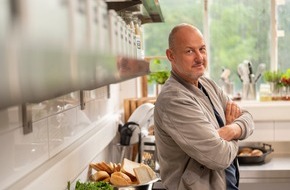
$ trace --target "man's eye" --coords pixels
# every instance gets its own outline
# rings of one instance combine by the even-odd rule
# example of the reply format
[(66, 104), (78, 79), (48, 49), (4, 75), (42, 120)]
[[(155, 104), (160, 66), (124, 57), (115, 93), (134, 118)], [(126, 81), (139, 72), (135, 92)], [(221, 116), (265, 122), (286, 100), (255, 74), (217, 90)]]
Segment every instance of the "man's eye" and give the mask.
[(187, 50), (188, 55), (189, 54), (193, 53), (193, 50)]

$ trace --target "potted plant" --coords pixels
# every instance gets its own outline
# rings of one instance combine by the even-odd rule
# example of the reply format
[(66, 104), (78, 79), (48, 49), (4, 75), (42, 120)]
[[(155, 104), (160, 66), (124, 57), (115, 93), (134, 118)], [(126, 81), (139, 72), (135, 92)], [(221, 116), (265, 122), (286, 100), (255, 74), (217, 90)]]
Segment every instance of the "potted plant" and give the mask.
[(281, 80), (282, 72), (278, 71), (274, 71), (268, 70), (263, 73), (263, 77), (264, 81), (270, 84), (270, 86), (272, 94), (272, 99), (275, 100), (280, 99), (278, 98), (279, 96), (279, 90), (281, 86)]
[(283, 94), (282, 99), (285, 100), (290, 100), (290, 69), (289, 69), (284, 73), (282, 74), (281, 79), (281, 83), (283, 86)]
[(149, 64), (151, 64), (150, 69), (151, 67), (151, 73), (148, 75), (147, 80), (149, 84), (156, 84), (156, 89), (158, 95), (159, 91), (160, 93), (161, 87), (166, 81), (169, 78), (170, 74), (170, 70), (167, 66), (167, 65), (162, 63), (160, 59), (156, 58)]
[(170, 72), (168, 68), (164, 68), (161, 62), (161, 60), (156, 58), (151, 63), (152, 65), (150, 66), (152, 71), (151, 72), (148, 76), (148, 82), (151, 83), (161, 84), (161, 85), (165, 83), (165, 82), (169, 77), (170, 76)]
[(151, 83), (155, 82), (157, 84), (163, 85), (168, 78), (169, 78), (170, 74), (170, 72), (168, 71), (157, 71), (159, 72), (150, 73), (148, 78), (148, 82)]

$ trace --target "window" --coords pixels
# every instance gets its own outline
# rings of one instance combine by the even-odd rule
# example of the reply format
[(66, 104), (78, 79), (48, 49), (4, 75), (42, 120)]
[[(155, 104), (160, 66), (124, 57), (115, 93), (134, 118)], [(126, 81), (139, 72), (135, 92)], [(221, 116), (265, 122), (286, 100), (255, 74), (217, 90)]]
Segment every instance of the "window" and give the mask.
[(266, 68), (270, 69), (270, 1), (260, 0), (249, 1), (247, 0), (209, 0), (209, 16), (210, 24), (209, 28), (210, 44), (210, 77), (221, 85), (220, 76), (222, 73), (222, 68), (226, 68), (230, 70), (231, 74), (229, 78), (234, 84), (236, 93), (241, 91), (242, 83), (237, 73), (237, 66), (245, 60), (251, 61), (253, 67), (254, 75), (257, 70), (258, 65), (261, 63), (266, 63)]
[(175, 25), (183, 22), (188, 23), (195, 25), (200, 28), (204, 27), (202, 26), (203, 17), (203, 0), (178, 0), (180, 1), (172, 0), (159, 0), (161, 9), (165, 20), (165, 22), (161, 23), (147, 24), (143, 25), (145, 46), (145, 55), (148, 56), (156, 55), (160, 56), (165, 55), (165, 52), (168, 46), (168, 35), (171, 30)]
[[(168, 47), (168, 35), (174, 25), (181, 23), (189, 23), (194, 25), (202, 29), (203, 27), (203, 0), (178, 0), (180, 1), (172, 0), (159, 0), (161, 9), (165, 20), (166, 21), (162, 23), (146, 24), (143, 25), (145, 56), (159, 56), (161, 63), (164, 63), (166, 65), (162, 68), (167, 67), (168, 62), (164, 60), (165, 52)], [(156, 86), (153, 84), (148, 84), (148, 96), (156, 96)]]
[(284, 71), (290, 68), (290, 55), (289, 51), (290, 45), (289, 47), (290, 41), (290, 0), (286, 0), (281, 4), (277, 4), (277, 11), (278, 21), (277, 25), (278, 33), (278, 64), (277, 66), (279, 71)]
[[(286, 3), (282, 3), (264, 0), (255, 0), (251, 1), (247, 0), (194, 0), (183, 0), (179, 1), (173, 0), (159, 0), (165, 22), (145, 25), (143, 25), (145, 46), (145, 56), (164, 56), (167, 46), (167, 37), (172, 27), (178, 23), (187, 22), (196, 26), (202, 30), (209, 43), (208, 54), (210, 67), (209, 74), (211, 78), (221, 85), (220, 76), (224, 67), (231, 70), (230, 80), (234, 83), (235, 93), (241, 92), (242, 83), (238, 76), (237, 71), (238, 64), (246, 60), (252, 61), (254, 74), (257, 72), (258, 65), (262, 63), (266, 64), (266, 69), (271, 69), (273, 65), (280, 70), (283, 71), (290, 67), (290, 56), (288, 48), (290, 41), (290, 0), (280, 1)], [(270, 18), (276, 15), (271, 12), (274, 9), (270, 6), (276, 6), (278, 20), (277, 24), (278, 34), (277, 49), (275, 44), (272, 44), (273, 36), (272, 30), (275, 18)], [(277, 50), (277, 64), (273, 57)], [(257, 86), (264, 80), (259, 79)]]

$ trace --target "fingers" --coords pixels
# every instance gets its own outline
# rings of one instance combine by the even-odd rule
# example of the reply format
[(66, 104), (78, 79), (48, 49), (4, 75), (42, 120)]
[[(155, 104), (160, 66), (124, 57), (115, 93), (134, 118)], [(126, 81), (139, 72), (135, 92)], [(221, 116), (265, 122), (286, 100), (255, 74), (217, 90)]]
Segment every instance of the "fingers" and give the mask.
[(239, 106), (234, 102), (233, 102), (232, 106), (234, 106), (234, 111), (235, 109), (234, 113), (236, 114), (233, 114), (237, 117), (239, 117), (241, 114), (241, 110)]
[(226, 120), (227, 124), (230, 124), (231, 123), (237, 118), (241, 115), (241, 110), (238, 105), (234, 102), (228, 102), (226, 108)]
[(234, 139), (239, 139), (239, 138), (241, 135), (241, 128), (236, 124), (229, 124), (231, 125), (226, 125), (223, 127), (219, 129), (218, 128), (218, 132), (221, 138), (223, 138), (225, 140), (230, 141)]
[(230, 115), (236, 116), (239, 117), (241, 113), (241, 110), (238, 105), (234, 102), (229, 102), (227, 105), (228, 110)]

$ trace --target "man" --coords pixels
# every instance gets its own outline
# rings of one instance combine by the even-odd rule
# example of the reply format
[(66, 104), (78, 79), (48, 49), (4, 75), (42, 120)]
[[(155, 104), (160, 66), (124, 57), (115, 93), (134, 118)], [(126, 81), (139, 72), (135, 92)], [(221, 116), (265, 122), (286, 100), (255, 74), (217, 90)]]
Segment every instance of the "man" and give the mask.
[(156, 145), (158, 152), (158, 156), (160, 167), (160, 173), (163, 185), (170, 190), (182, 190), (186, 189), (203, 190), (209, 190), (238, 189), (239, 172), (236, 158), (238, 151), (238, 141), (246, 138), (252, 134), (254, 127), (254, 123), (250, 113), (241, 109), (217, 86), (215, 82), (203, 76), (208, 65), (206, 44), (200, 31), (195, 27), (188, 24), (180, 24), (173, 28), (169, 36), (169, 49), (166, 50), (167, 57), (171, 63), (172, 68), (170, 77), (163, 86), (155, 104), (154, 116)]

